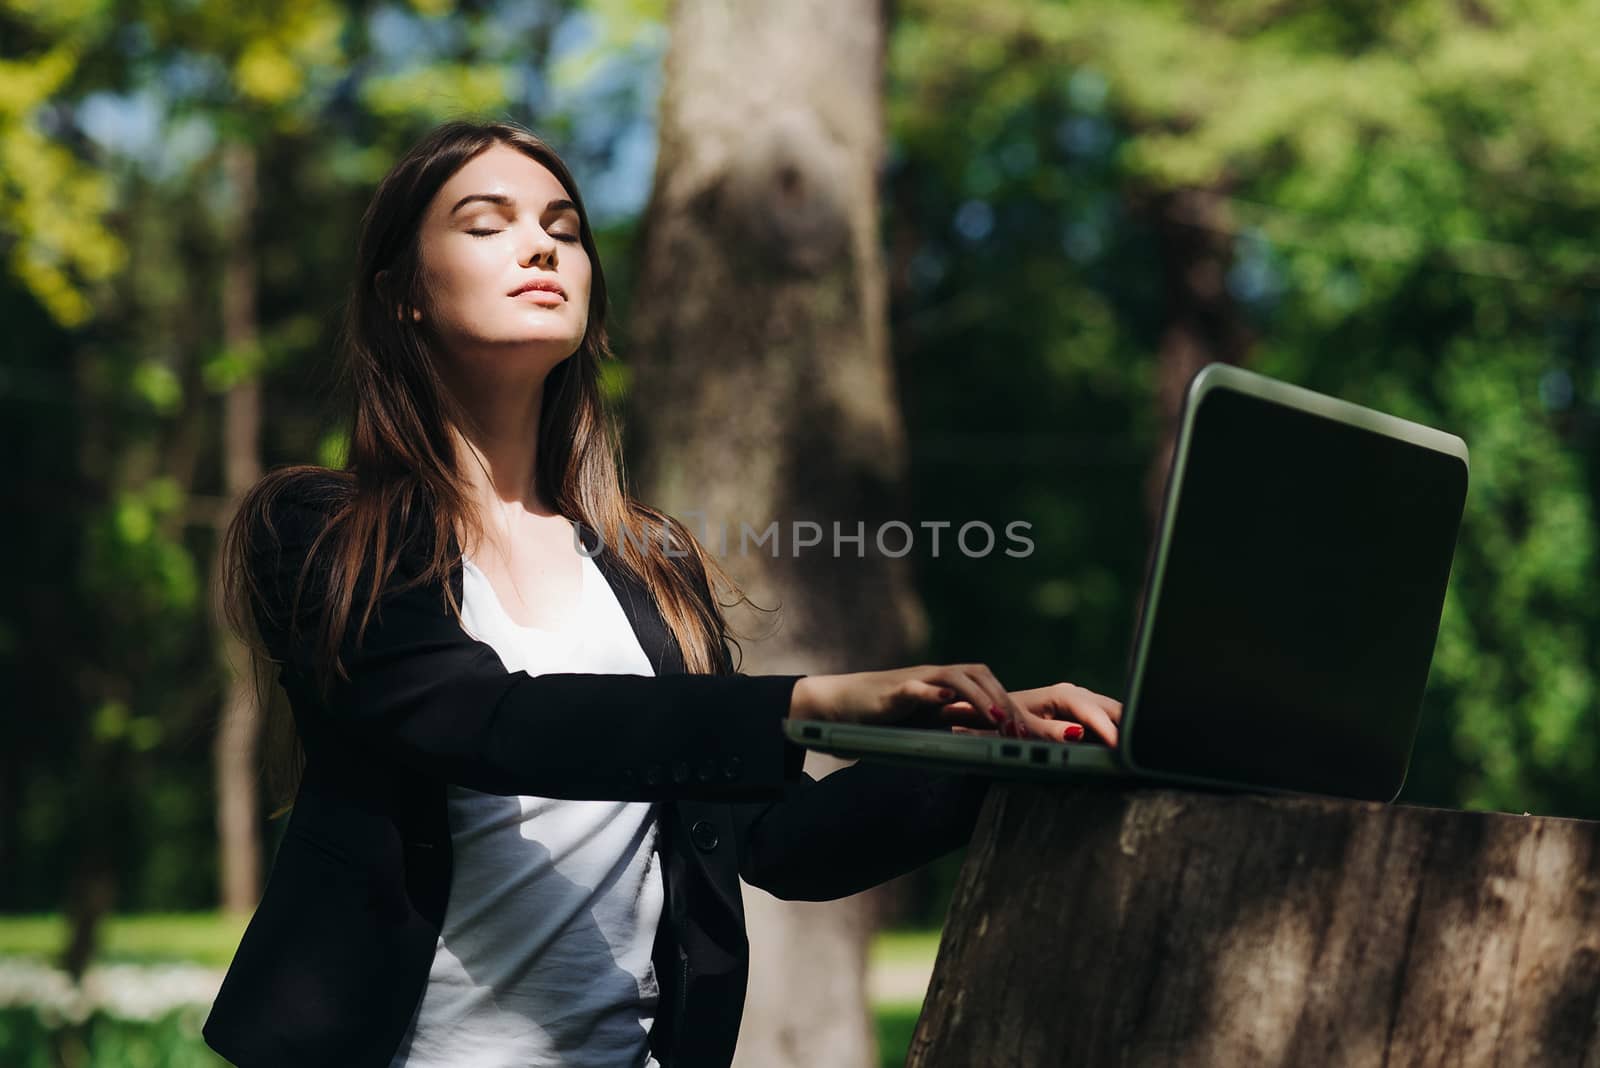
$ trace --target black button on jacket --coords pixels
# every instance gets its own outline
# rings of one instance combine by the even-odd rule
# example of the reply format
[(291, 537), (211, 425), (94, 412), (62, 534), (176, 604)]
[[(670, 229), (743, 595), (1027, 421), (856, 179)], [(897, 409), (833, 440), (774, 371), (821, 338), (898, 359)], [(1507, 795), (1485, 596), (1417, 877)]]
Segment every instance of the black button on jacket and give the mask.
[[(282, 619), (261, 621), (307, 755), (303, 779), (266, 886), (203, 1028), (207, 1045), (241, 1068), (387, 1068), (410, 1024), (426, 985), (452, 882), (446, 784), (494, 794), (657, 802), (665, 901), (652, 958), (662, 991), (648, 1045), (669, 1068), (728, 1065), (732, 1058), (745, 995), (748, 954), (739, 879), (786, 899), (827, 900), (858, 892), (926, 863), (968, 840), (987, 786), (986, 780), (861, 762), (815, 781), (800, 769), (804, 754), (780, 730), (798, 677), (734, 675), (726, 645), (720, 675), (686, 674), (681, 653), (648, 592), (601, 552), (596, 556), (657, 676), (508, 673), (492, 647), (469, 636), (450, 614), (438, 583), (393, 588), (418, 573), (418, 554), (404, 553), (358, 648), (348, 633), (342, 651), (347, 674), (324, 704), (315, 693), (312, 629), (290, 643)], [(298, 487), (280, 494), (272, 516), (283, 551), (257, 554), (256, 573), (283, 604), (313, 539), (326, 520), (325, 506)], [(457, 601), (464, 595), (459, 562), (450, 577)], [(366, 590), (358, 584), (353, 617), (364, 607)], [(592, 530), (582, 530), (591, 551), (599, 544)]]

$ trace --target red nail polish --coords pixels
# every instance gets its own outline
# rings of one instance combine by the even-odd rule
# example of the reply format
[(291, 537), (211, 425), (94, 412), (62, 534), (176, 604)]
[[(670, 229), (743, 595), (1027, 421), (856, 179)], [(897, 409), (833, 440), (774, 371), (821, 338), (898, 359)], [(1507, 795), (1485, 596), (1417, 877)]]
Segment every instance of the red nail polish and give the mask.
[(991, 706), (988, 711), (988, 714), (993, 721), (997, 723), (1003, 723), (1006, 718), (1003, 712), (996, 706)]
[(1084, 727), (1080, 724), (1074, 723), (1066, 725), (1065, 734), (1066, 738), (1071, 741), (1077, 741), (1083, 739), (1085, 732)]
[(939, 693), (941, 700), (950, 701), (954, 699), (955, 695), (954, 691), (949, 689), (941, 689)]

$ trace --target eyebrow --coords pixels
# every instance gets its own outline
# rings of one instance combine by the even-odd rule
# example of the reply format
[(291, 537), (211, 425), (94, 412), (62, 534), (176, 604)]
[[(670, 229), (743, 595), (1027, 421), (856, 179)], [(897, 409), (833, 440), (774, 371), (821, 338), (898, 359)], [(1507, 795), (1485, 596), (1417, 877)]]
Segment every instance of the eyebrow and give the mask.
[[(469, 202), (482, 201), (508, 207), (515, 207), (515, 199), (503, 194), (469, 194), (456, 202), (449, 212), (450, 217)], [(577, 206), (573, 201), (566, 199), (553, 199), (547, 203), (544, 210), (546, 213), (566, 210), (577, 211)]]

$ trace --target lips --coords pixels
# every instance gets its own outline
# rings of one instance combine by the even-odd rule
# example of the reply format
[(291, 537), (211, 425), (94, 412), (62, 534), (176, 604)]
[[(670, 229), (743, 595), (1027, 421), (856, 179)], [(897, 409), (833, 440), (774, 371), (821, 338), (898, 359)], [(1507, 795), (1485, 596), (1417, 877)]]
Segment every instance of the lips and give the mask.
[(566, 299), (565, 290), (555, 281), (538, 280), (527, 282), (510, 292), (509, 296), (537, 300), (541, 299), (562, 301)]
[(565, 302), (565, 298), (559, 294), (551, 291), (538, 289), (531, 289), (519, 293), (513, 298), (522, 302), (554, 306)]

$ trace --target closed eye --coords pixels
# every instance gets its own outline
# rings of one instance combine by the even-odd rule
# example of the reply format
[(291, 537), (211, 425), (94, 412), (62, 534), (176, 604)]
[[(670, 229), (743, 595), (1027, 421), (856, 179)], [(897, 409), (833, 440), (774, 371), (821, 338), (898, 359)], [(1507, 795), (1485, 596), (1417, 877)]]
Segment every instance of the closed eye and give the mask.
[[(569, 243), (578, 242), (580, 239), (578, 235), (561, 233), (550, 235), (557, 240)], [(501, 230), (483, 229), (473, 229), (465, 232), (474, 236), (488, 236), (502, 232)]]

